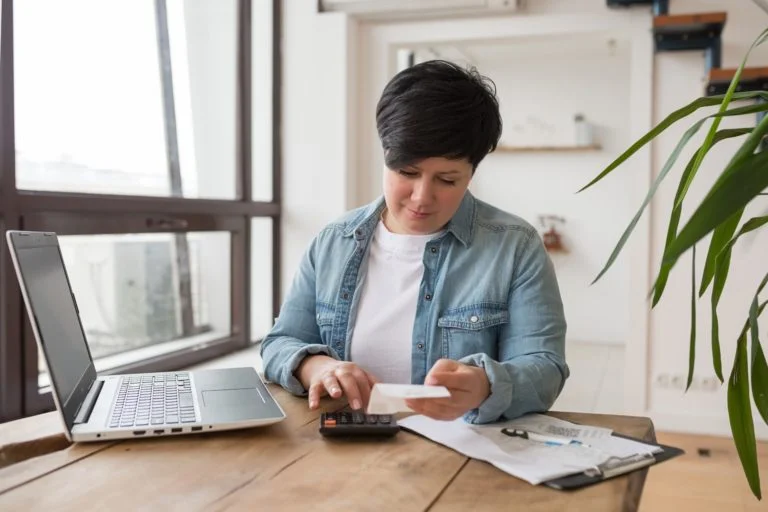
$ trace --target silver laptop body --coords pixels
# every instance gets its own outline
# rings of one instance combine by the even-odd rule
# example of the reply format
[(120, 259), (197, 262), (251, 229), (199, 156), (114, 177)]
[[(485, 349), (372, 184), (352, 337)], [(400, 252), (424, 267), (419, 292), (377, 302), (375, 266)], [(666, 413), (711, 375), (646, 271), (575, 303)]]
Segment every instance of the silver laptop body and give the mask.
[(55, 232), (6, 231), (6, 237), (32, 328), (39, 348), (44, 356), (51, 378), (54, 401), (64, 423), (67, 439), (77, 442), (173, 435), (246, 428), (276, 423), (285, 419), (285, 414), (253, 367), (101, 376), (97, 376)]

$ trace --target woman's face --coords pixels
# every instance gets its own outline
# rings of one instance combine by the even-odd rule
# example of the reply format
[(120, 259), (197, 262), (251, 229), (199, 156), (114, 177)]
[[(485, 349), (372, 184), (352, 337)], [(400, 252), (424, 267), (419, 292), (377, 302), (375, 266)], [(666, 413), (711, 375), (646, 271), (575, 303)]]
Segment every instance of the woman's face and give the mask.
[(399, 169), (391, 169), (385, 168), (383, 182), (384, 193), (387, 210), (383, 219), (386, 226), (392, 233), (424, 235), (440, 231), (449, 221), (458, 209), (472, 178), (472, 165), (467, 159), (453, 160), (441, 157), (431, 157)]

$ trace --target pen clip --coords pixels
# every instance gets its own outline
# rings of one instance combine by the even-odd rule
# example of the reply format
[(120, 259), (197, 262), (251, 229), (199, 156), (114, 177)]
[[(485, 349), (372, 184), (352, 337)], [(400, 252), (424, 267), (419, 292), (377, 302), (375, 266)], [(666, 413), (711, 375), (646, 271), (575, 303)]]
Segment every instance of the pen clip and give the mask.
[(603, 478), (607, 478), (649, 465), (650, 465), (656, 460), (652, 453), (639, 453), (624, 457), (612, 456), (602, 463), (584, 471), (585, 475), (591, 477), (599, 476)]

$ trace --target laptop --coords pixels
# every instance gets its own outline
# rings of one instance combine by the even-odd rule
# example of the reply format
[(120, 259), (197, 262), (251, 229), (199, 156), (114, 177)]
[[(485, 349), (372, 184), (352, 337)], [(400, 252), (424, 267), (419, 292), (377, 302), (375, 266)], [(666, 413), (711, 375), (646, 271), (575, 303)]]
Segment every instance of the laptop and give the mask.
[(52, 232), (6, 231), (6, 236), (33, 332), (49, 370), (56, 407), (64, 423), (66, 436), (71, 441), (78, 442), (186, 434), (246, 428), (272, 424), (285, 419), (285, 413), (266, 387), (254, 368), (229, 368), (225, 369), (98, 376), (83, 330), (76, 301), (70, 285), (56, 234)]

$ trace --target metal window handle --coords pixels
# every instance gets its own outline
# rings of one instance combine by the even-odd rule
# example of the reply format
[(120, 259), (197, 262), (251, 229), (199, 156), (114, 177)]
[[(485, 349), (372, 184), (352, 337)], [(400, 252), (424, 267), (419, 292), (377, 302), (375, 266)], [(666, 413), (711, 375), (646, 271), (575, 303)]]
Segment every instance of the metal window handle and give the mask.
[(147, 218), (146, 223), (147, 227), (151, 228), (162, 229), (186, 229), (188, 226), (188, 222), (183, 219), (152, 218)]

